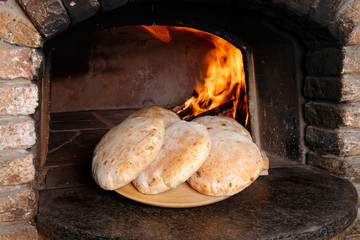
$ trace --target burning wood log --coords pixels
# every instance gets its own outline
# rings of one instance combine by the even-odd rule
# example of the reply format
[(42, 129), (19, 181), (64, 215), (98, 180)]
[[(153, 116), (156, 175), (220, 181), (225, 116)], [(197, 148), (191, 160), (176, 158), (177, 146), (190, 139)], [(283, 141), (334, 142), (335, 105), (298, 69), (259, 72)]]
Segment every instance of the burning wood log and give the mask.
[(233, 107), (233, 103), (235, 100), (236, 99), (232, 99), (232, 100), (222, 104), (217, 107), (214, 108), (206, 111), (198, 115), (194, 116), (192, 114), (192, 110), (191, 106), (177, 113), (178, 115), (181, 119), (190, 121), (195, 118), (198, 117), (211, 115), (214, 116), (227, 116), (231, 117)]

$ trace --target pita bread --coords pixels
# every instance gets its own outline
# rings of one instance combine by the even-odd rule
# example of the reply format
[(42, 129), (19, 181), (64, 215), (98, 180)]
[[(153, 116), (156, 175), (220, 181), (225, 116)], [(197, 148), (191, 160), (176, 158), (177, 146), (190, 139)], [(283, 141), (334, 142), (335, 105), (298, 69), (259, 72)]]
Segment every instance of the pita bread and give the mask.
[(262, 169), (263, 165), (261, 154), (258, 148), (251, 140), (236, 132), (230, 131), (209, 131), (212, 143), (212, 147), (209, 156), (202, 166), (188, 179), (188, 183), (196, 190), (201, 193), (214, 196), (227, 196), (235, 194), (239, 192), (251, 184), (259, 175)]
[(182, 120), (176, 122), (169, 126), (166, 130), (164, 142), (159, 153), (146, 169), (133, 181), (134, 186), (143, 194), (154, 194), (166, 191), (171, 188), (175, 188), (179, 185), (187, 180), (203, 163), (208, 156), (211, 148), (211, 142), (208, 132), (204, 126), (194, 122), (187, 122)]
[(128, 117), (128, 119), (131, 119), (137, 117), (141, 117), (158, 118), (163, 120), (164, 122), (165, 128), (169, 126), (173, 123), (177, 121), (181, 120), (177, 114), (167, 109), (157, 106), (151, 106), (153, 107), (144, 108), (136, 112)]
[(92, 173), (95, 180), (103, 189), (112, 190), (122, 187), (132, 181), (154, 158), (162, 146), (165, 134), (164, 122), (161, 119), (137, 117), (124, 122), (113, 128), (106, 134), (104, 136), (97, 145), (94, 152), (92, 164)]
[(204, 117), (199, 117), (194, 119), (193, 121), (204, 125), (207, 127), (208, 131), (214, 131), (223, 130), (234, 131), (239, 133), (245, 136), (250, 139), (252, 139), (250, 134), (242, 125), (238, 123), (235, 119), (227, 117), (209, 116), (202, 116)]

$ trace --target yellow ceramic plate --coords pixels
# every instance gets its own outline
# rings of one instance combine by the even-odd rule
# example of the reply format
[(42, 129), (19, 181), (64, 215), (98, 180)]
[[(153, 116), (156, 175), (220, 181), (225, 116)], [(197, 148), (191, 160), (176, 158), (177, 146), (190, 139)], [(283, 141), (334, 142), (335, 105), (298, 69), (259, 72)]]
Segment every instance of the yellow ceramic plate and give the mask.
[(203, 206), (206, 205), (221, 201), (229, 197), (229, 196), (222, 197), (218, 197), (208, 196), (200, 193), (196, 191), (192, 188), (185, 182), (180, 185), (175, 189), (171, 189), (162, 193), (151, 195), (145, 195), (138, 192), (136, 188), (130, 183), (121, 188), (114, 190), (121, 195), (135, 201), (154, 206), (172, 208), (183, 208)]

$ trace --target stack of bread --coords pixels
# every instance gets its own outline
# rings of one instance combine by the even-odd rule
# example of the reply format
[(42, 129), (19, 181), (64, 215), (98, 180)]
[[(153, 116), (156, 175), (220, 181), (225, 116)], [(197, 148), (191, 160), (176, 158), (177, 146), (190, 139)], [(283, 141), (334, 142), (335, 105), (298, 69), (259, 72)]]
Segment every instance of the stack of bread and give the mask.
[(229, 196), (239, 192), (251, 184), (259, 175), (263, 167), (263, 161), (260, 151), (252, 140), (248, 131), (232, 118), (209, 116), (199, 117), (190, 122), (182, 120), (172, 111), (156, 106), (140, 110), (130, 116), (117, 126), (111, 129), (100, 141), (95, 149), (92, 164), (92, 174), (98, 185), (107, 190), (114, 190), (132, 182), (138, 191), (144, 194), (157, 194), (178, 186), (186, 181), (192, 188), (201, 193), (213, 196)]

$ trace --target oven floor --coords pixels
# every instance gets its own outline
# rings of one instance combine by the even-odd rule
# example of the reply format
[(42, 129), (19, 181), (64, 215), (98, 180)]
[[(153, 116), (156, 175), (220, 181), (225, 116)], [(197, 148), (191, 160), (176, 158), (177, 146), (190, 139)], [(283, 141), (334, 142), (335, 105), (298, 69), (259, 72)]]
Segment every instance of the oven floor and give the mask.
[(260, 177), (250, 186), (243, 191), (221, 202), (202, 207), (177, 209), (153, 207), (132, 201), (112, 191), (106, 191), (97, 186), (91, 176), (90, 167), (93, 149), (102, 136), (112, 127), (119, 123), (136, 110), (113, 110), (109, 111), (98, 111), (51, 114), (49, 151), (47, 161), (40, 171), (40, 197), (37, 221), (39, 232), (53, 239), (218, 239), (328, 239), (342, 233), (356, 217), (357, 195), (356, 190), (348, 181), (335, 177), (315, 168), (291, 162), (274, 161), (270, 159), (269, 175)]

